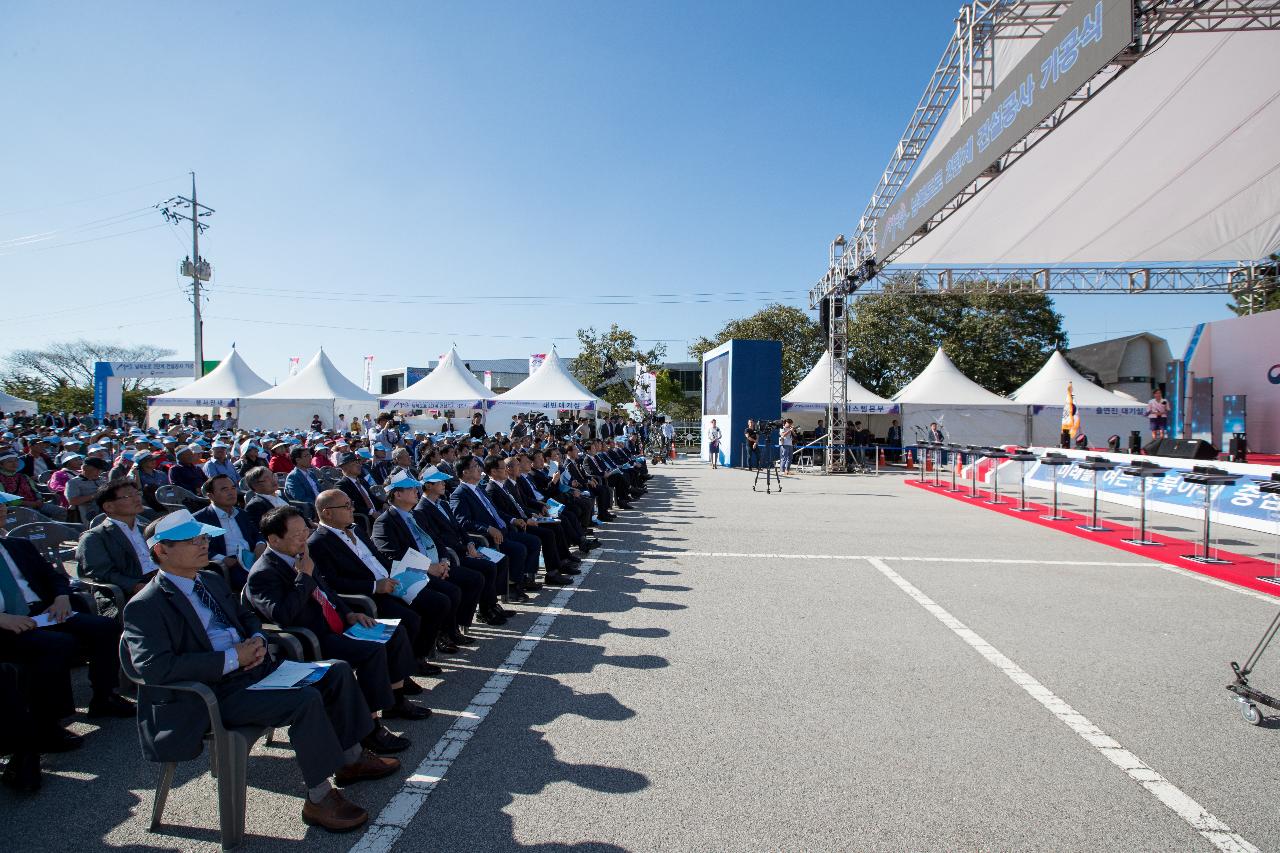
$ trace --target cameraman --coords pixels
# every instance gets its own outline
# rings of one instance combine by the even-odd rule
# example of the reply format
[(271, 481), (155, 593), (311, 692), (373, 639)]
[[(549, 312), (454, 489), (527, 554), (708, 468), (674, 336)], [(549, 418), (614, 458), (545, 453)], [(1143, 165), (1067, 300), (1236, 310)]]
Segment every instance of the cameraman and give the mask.
[(795, 432), (793, 420), (788, 418), (783, 421), (779, 435), (781, 474), (789, 476), (793, 449)]
[(759, 434), (756, 428), (754, 420), (748, 419), (744, 433), (744, 437), (747, 450), (747, 467), (751, 470), (756, 470), (759, 466)]

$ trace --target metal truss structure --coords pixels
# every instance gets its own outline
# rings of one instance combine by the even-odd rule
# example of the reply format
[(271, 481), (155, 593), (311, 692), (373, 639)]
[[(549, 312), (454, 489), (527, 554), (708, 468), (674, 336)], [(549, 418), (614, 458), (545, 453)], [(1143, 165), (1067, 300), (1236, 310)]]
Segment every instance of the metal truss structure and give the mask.
[(927, 267), (897, 270), (876, 277), (857, 288), (857, 295), (888, 294), (1011, 294), (1036, 293), (1133, 295), (1138, 294), (1241, 294), (1278, 285), (1275, 264), (1249, 265), (1213, 265), (1162, 267), (1012, 267), (1008, 266), (964, 268), (954, 267)]
[[(881, 270), (971, 199), (1138, 60), (1178, 32), (1226, 32), (1280, 29), (1280, 3), (1275, 0), (1134, 0), (1134, 38), (1129, 48), (1091, 79), (1024, 137), (1013, 144), (968, 187), (964, 187), (907, 241), (882, 257), (877, 254), (875, 227), (908, 184), (937, 129), (953, 105), (962, 110), (962, 120), (971, 116), (995, 87), (994, 54), (1000, 39), (1037, 39), (1070, 8), (1070, 0), (972, 0), (960, 9), (954, 32), (861, 217), (852, 240), (839, 235), (830, 245), (828, 271), (810, 292), (810, 307), (821, 308), (830, 321), (827, 330), (831, 364), (827, 472), (843, 471), (843, 456), (832, 452), (845, 436), (836, 426), (845, 422), (847, 354), (846, 308), (849, 295), (871, 282), (891, 281), (879, 275)], [(1239, 267), (998, 270), (943, 269), (910, 271), (920, 283), (937, 282), (932, 292), (954, 292), (986, 288), (985, 292), (1010, 292), (1015, 283), (1025, 290), (1085, 293), (1229, 293), (1250, 289), (1258, 279), (1257, 268), (1248, 263)], [(1251, 270), (1241, 278), (1240, 269)]]

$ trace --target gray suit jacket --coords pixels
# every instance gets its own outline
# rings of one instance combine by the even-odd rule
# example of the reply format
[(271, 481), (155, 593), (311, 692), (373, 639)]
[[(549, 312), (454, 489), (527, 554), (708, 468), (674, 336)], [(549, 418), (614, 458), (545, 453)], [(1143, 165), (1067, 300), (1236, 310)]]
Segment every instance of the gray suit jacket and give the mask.
[[(194, 609), (183, 593), (158, 571), (154, 579), (125, 606), (123, 634), (135, 669), (149, 685), (191, 680), (209, 685), (220, 698), (243, 689), (273, 671), (277, 663), (270, 659), (246, 673), (237, 669), (223, 676), (225, 653), (213, 649)], [(202, 749), (202, 739), (208, 728), (208, 714), (202, 700), (194, 694), (141, 686), (138, 693), (138, 725), (144, 755), (153, 762), (184, 761), (198, 757)], [(256, 615), (233, 596), (220, 574), (206, 570), (199, 574), (201, 581), (235, 623), (233, 627), (245, 638), (261, 631), (261, 623)]]
[(142, 567), (137, 555), (125, 534), (108, 518), (88, 529), (77, 542), (76, 555), (79, 574), (83, 577), (120, 586), (127, 598), (134, 586), (143, 581)]

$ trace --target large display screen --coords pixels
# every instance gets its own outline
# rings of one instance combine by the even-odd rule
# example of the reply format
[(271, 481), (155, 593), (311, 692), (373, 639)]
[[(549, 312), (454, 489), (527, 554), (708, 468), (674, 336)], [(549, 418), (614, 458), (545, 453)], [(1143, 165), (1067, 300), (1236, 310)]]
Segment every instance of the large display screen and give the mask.
[(705, 361), (703, 367), (703, 415), (727, 415), (728, 402), (729, 360), (729, 354), (725, 353)]

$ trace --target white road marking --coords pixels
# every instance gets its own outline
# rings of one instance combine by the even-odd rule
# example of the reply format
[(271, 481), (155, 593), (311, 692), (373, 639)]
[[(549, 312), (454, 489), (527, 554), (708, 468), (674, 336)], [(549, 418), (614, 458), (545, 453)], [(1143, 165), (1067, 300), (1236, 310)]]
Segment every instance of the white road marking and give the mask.
[(1010, 679), (1116, 766), (1182, 819), (1219, 850), (1235, 853), (1257, 853), (1257, 848), (1236, 833), (1227, 825), (1104, 732), (1073, 708), (887, 565), (883, 559), (871, 557), (868, 562)]
[(351, 853), (389, 853), (424, 805), (449, 768), (514, 679), (574, 593), (590, 573), (599, 557), (610, 550), (606, 548), (583, 561), (571, 584), (562, 588), (534, 623), (522, 636), (506, 659), (473, 697), (468, 706), (442, 736), (402, 786), (370, 824), (366, 832), (350, 849)]
[(982, 564), (1094, 566), (1127, 567), (1142, 567), (1152, 565), (1148, 562), (1087, 561), (1081, 560), (1033, 560), (997, 558), (963, 558), (959, 557), (840, 555), (814, 554), (718, 552), (637, 550), (610, 548), (611, 553), (627, 555), (732, 558), (784, 559), (799, 560), (829, 560), (840, 561), (878, 559), (898, 561), (940, 562)]
[(670, 556), (722, 558), (796, 560), (865, 560), (878, 559), (886, 561), (1005, 565), (1026, 565), (1143, 568), (1156, 568), (1274, 605), (1280, 604), (1280, 598), (1201, 574), (1186, 568), (1153, 559), (1140, 562), (1118, 561), (1062, 560), (1044, 560), (1005, 558), (976, 558), (935, 556), (845, 555), (721, 552), (635, 550), (611, 548), (611, 553), (640, 556)]

